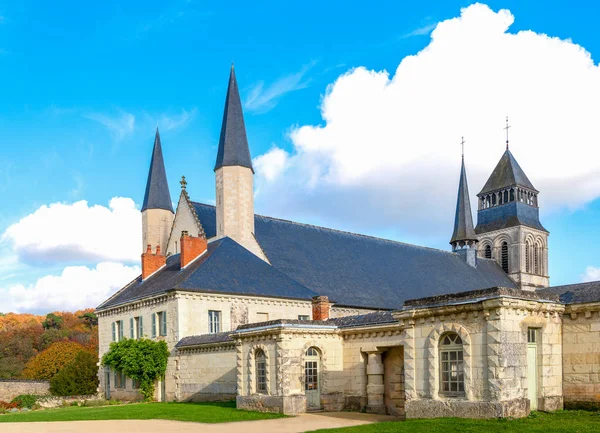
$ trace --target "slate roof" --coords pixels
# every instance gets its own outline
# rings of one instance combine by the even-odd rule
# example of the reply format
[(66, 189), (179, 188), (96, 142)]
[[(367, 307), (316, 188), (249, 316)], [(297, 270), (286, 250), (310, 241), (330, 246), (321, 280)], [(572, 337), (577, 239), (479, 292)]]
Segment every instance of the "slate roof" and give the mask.
[(235, 341), (231, 337), (231, 332), (222, 332), (220, 333), (199, 335), (184, 337), (176, 344), (175, 348), (184, 348), (188, 347), (201, 345), (222, 343)]
[(99, 310), (135, 300), (158, 295), (176, 289), (194, 292), (223, 293), (272, 297), (280, 297), (309, 300), (317, 294), (273, 267), (269, 265), (228, 237), (208, 243), (208, 252), (182, 270), (180, 266), (180, 254), (173, 255), (167, 258), (166, 267), (143, 281), (140, 276), (99, 306)]
[(214, 170), (224, 166), (241, 166), (250, 168), (254, 174), (245, 127), (241, 102), (233, 64), (230, 73), (229, 81), (220, 136), (217, 158)]
[[(459, 254), (382, 239), (268, 217), (255, 215), (255, 237), (273, 266), (299, 283), (320, 295), (325, 295), (339, 305), (391, 310), (401, 308), (405, 299), (480, 289), (497, 286), (515, 287), (514, 283), (493, 260), (479, 259), (477, 268), (470, 267)], [(192, 202), (208, 238), (216, 235), (216, 214), (214, 206)]]
[(600, 302), (600, 281), (595, 281), (593, 282), (589, 282), (551, 287), (536, 292), (541, 295), (549, 294), (558, 295), (562, 303), (569, 304), (575, 304), (595, 302)]
[(548, 232), (543, 226), (539, 219), (539, 208), (520, 202), (514, 201), (501, 205), (494, 206), (486, 209), (479, 209), (478, 214), (477, 225), (474, 231), (478, 234), (486, 233), (492, 231), (522, 225), (543, 231)]
[(144, 199), (141, 211), (148, 209), (164, 209), (173, 212), (173, 210), (170, 193), (166, 176), (166, 172), (163, 157), (160, 137), (159, 132), (157, 127), (152, 156), (148, 175)]
[(487, 193), (508, 187), (518, 185), (534, 191), (538, 192), (534, 187), (525, 174), (508, 148), (501, 158), (479, 195)]
[(463, 156), (462, 160), (459, 185), (457, 199), (454, 228), (453, 234), (449, 244), (452, 244), (462, 241), (478, 240), (477, 239), (474, 228), (467, 180), (465, 165)]

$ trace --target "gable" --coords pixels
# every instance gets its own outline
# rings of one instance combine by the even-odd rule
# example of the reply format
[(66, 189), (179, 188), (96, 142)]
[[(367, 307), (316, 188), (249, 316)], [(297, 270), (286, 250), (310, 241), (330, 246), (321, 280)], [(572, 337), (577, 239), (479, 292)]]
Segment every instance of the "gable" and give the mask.
[(199, 225), (197, 216), (195, 214), (195, 210), (188, 198), (186, 197), (186, 193), (182, 192), (180, 196), (173, 223), (166, 250), (166, 255), (178, 254), (180, 251), (179, 241), (182, 231), (186, 231), (193, 236), (197, 236), (202, 227)]

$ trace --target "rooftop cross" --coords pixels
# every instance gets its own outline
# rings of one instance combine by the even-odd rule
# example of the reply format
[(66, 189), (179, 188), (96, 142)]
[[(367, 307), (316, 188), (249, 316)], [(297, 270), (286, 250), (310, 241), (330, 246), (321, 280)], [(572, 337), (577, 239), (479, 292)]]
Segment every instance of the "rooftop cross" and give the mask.
[(507, 115), (506, 120), (506, 125), (504, 129), (506, 130), (506, 150), (509, 150), (509, 128), (511, 127), (509, 124), (509, 119)]
[(186, 182), (185, 176), (182, 176), (182, 178), (180, 182), (181, 188), (185, 190), (187, 185), (187, 180)]
[(461, 142), (462, 152), (462, 156), (464, 160), (464, 146), (465, 142), (464, 137), (461, 137)]

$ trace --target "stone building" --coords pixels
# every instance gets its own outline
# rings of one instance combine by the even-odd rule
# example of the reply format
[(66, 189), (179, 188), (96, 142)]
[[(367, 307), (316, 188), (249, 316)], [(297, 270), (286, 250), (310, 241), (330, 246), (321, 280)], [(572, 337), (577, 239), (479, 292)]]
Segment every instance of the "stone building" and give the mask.
[[(449, 252), (254, 214), (253, 170), (235, 73), (231, 69), (215, 170), (216, 206), (191, 201), (183, 177), (177, 208), (173, 212), (158, 130), (156, 134), (142, 211), (143, 231), (142, 274), (98, 306), (100, 357), (108, 350), (111, 342), (126, 338), (163, 339), (171, 352), (165, 377), (157, 384), (156, 399), (171, 401), (237, 400), (237, 407), (294, 414), (310, 410), (363, 410), (405, 417), (524, 417), (532, 410), (556, 410), (565, 406), (598, 405), (600, 392), (600, 282), (549, 288), (547, 232), (539, 221), (538, 194), (508, 148), (478, 196), (478, 222), (473, 225), (464, 158), (461, 167), (455, 221)], [(140, 397), (136, 384), (120, 372), (100, 368), (100, 391), (110, 398), (131, 399)]]

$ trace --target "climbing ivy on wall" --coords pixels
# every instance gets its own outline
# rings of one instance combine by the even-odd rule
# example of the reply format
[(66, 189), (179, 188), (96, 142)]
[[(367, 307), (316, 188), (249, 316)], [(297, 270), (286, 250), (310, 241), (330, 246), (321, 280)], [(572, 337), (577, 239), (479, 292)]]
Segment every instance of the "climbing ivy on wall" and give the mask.
[(146, 400), (152, 400), (154, 393), (154, 382), (164, 377), (166, 370), (169, 353), (166, 343), (163, 341), (155, 341), (148, 339), (125, 339), (121, 341), (111, 343), (109, 350), (102, 358), (102, 365), (110, 367), (115, 370), (123, 372), (126, 376), (139, 382), (140, 384), (140, 391)]

